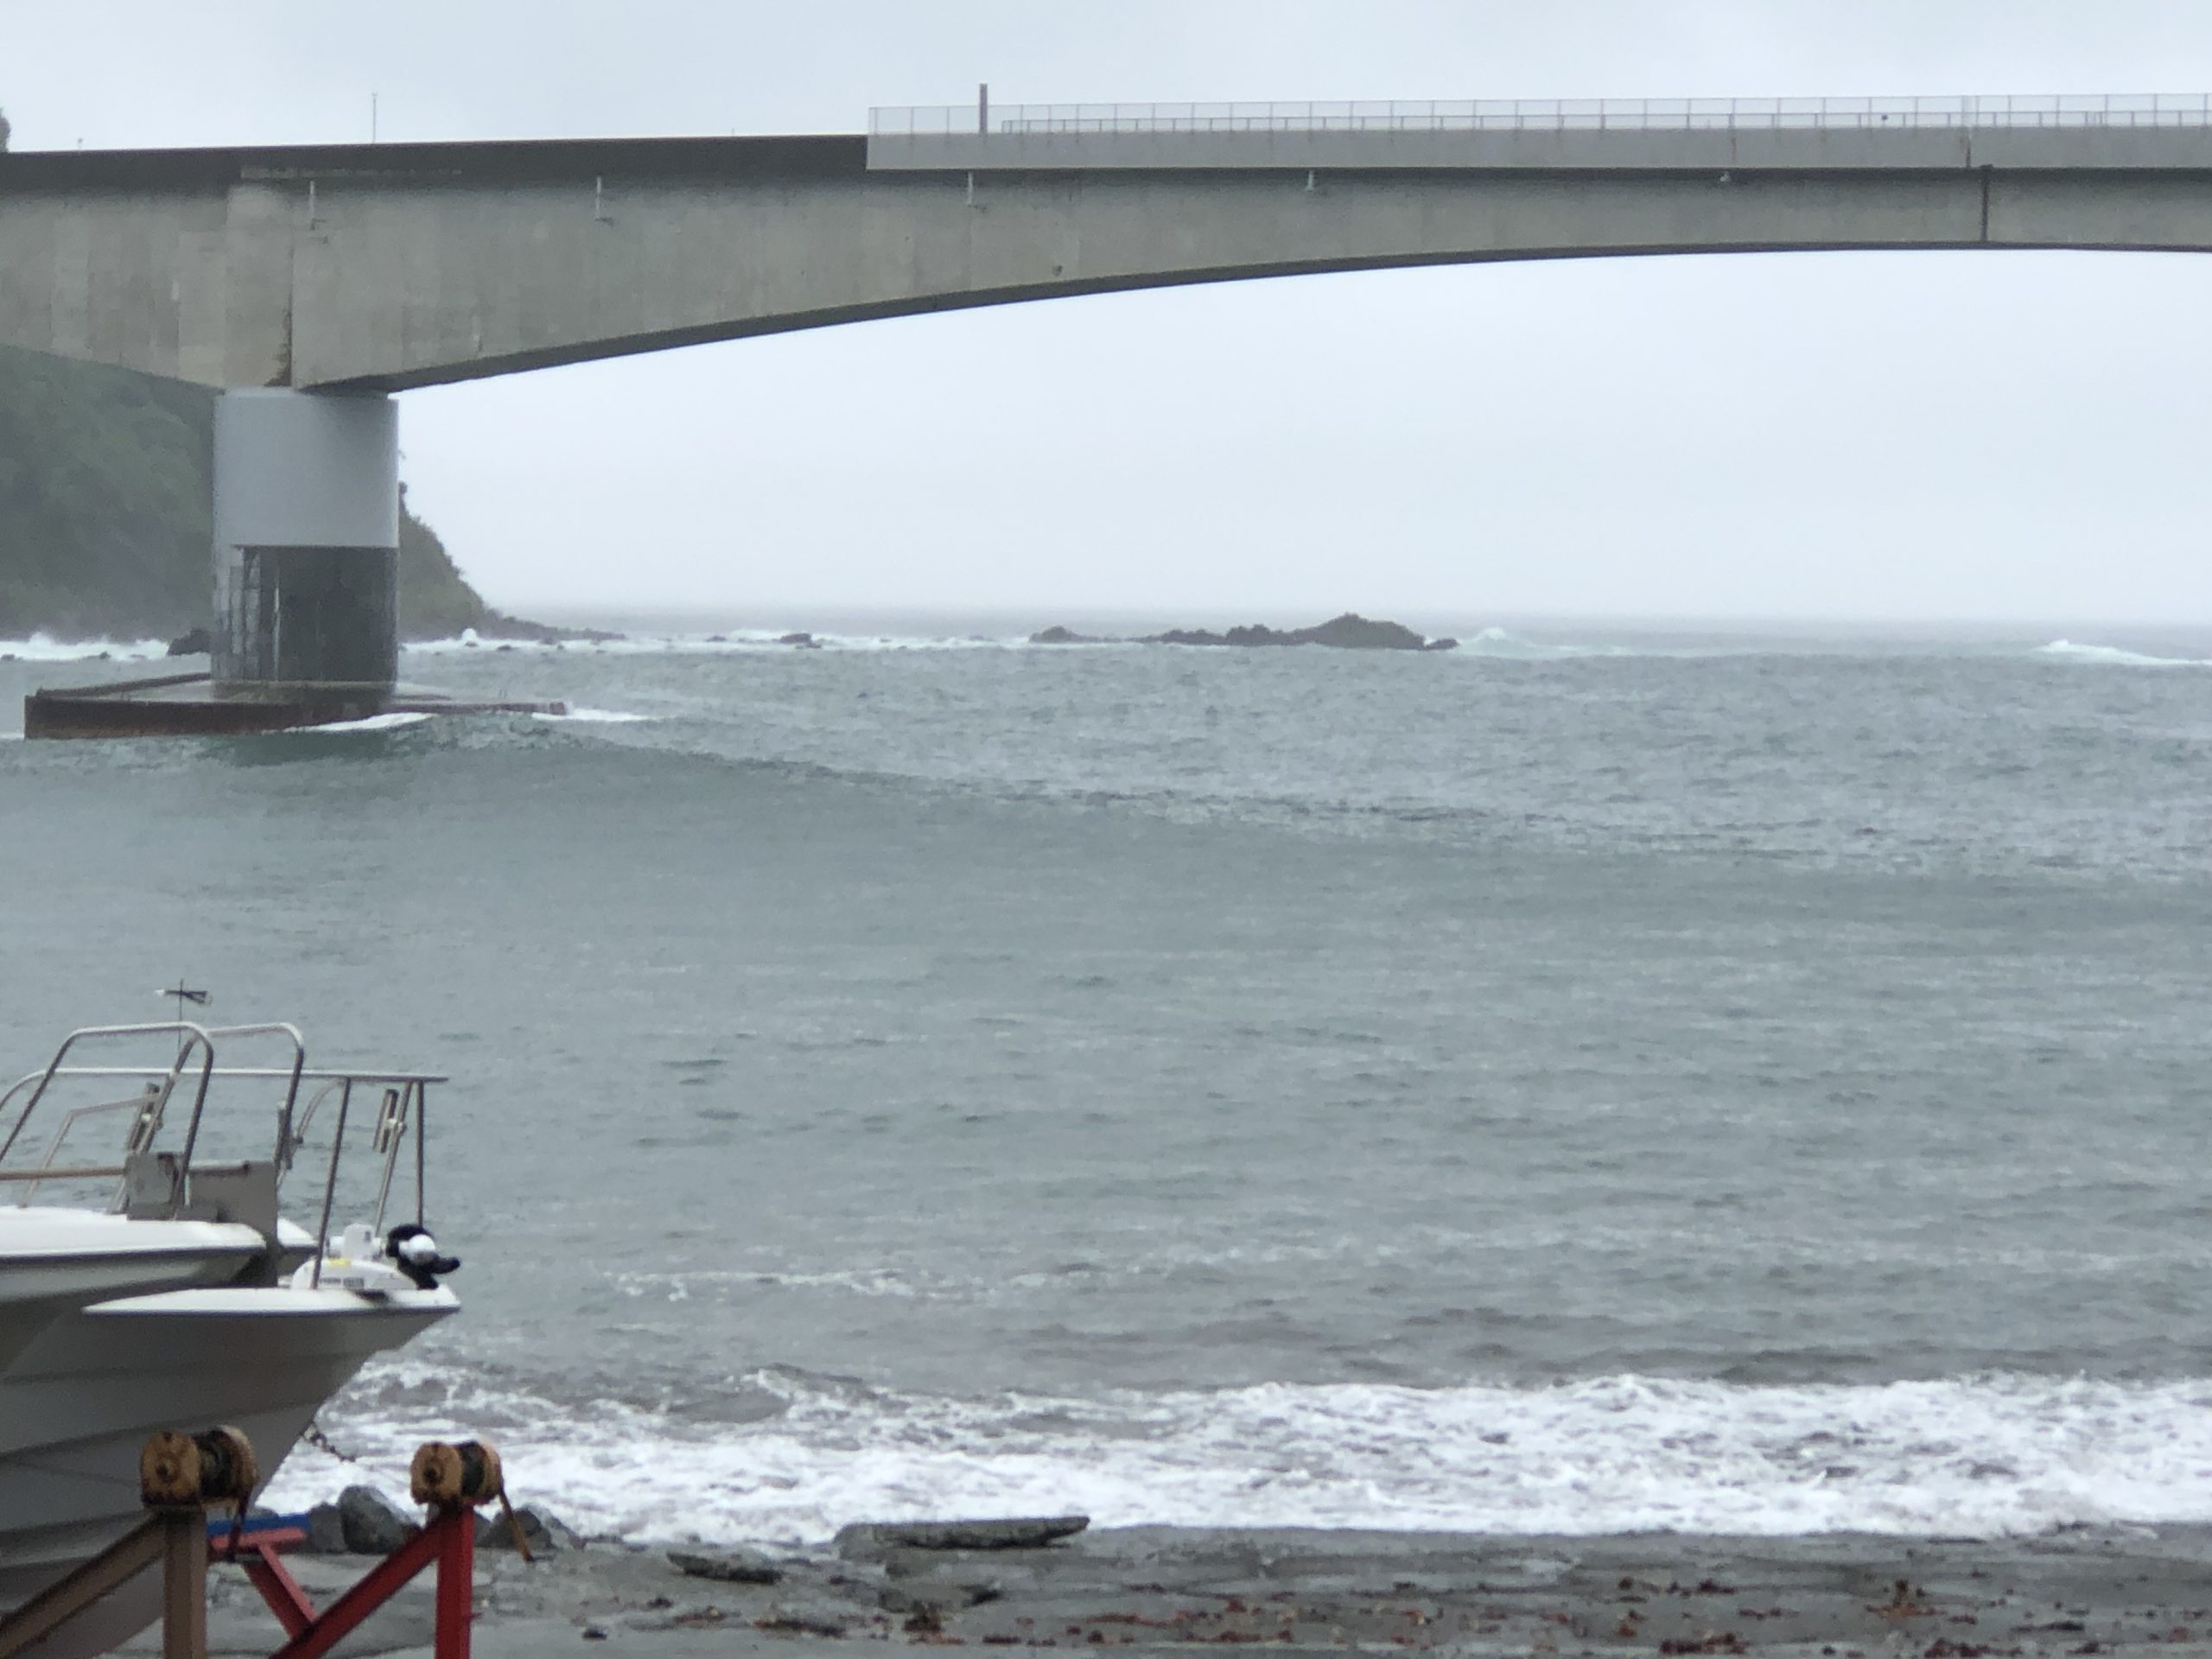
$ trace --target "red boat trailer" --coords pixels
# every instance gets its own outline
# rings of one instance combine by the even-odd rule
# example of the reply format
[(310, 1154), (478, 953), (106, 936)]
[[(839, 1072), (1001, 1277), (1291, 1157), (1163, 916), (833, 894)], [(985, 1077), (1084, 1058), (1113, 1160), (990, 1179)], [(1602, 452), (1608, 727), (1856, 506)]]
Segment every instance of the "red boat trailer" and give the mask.
[[(219, 1428), (195, 1436), (167, 1430), (150, 1438), (141, 1453), (141, 1493), (148, 1517), (129, 1534), (0, 1620), (0, 1659), (11, 1659), (159, 1561), (163, 1573), (163, 1659), (207, 1659), (207, 1568), (211, 1560), (238, 1563), (286, 1633), (270, 1659), (319, 1659), (427, 1567), (436, 1566), (434, 1652), (437, 1659), (469, 1659), (477, 1508), (495, 1501), (504, 1509), (525, 1560), (528, 1545), (507, 1504), (499, 1454), (486, 1444), (428, 1442), (417, 1449), (410, 1466), (410, 1494), (429, 1511), (427, 1524), (320, 1612), (281, 1559), (280, 1551), (306, 1541), (299, 1527), (245, 1528), (242, 1513), (258, 1479), (251, 1445), (236, 1429)], [(211, 1503), (232, 1507), (232, 1523), (211, 1529), (206, 1511)]]

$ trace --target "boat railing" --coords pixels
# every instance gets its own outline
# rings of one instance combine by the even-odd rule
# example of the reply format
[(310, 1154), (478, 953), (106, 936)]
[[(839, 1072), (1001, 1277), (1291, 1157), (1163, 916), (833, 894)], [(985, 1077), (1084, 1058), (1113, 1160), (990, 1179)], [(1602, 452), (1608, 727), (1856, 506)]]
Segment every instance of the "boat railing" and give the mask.
[[(442, 1079), (417, 1076), (353, 1074), (325, 1078), (302, 1115), (292, 1147), (302, 1146), (319, 1107), (334, 1094), (337, 1103), (331, 1155), (327, 1169), (316, 1236), (327, 1248), (337, 1191), (340, 1162), (356, 1085), (382, 1086), (377, 1113), (373, 1150), (381, 1161), (372, 1233), (383, 1235), (392, 1183), (403, 1146), (411, 1140), (414, 1150), (415, 1220), (419, 1226), (425, 1221), (427, 1084)], [(321, 1286), (324, 1249), (316, 1250), (311, 1283)]]
[[(292, 1168), (323, 1103), (335, 1096), (337, 1118), (322, 1182), (319, 1241), (327, 1244), (355, 1087), (380, 1090), (373, 1153), (378, 1160), (375, 1226), (381, 1234), (404, 1147), (413, 1142), (416, 1220), (424, 1216), (427, 1087), (445, 1078), (425, 1073), (308, 1067), (304, 1041), (296, 1027), (282, 1023), (208, 1027), (188, 1020), (81, 1028), (67, 1035), (48, 1064), (0, 1090), (0, 1184), (22, 1187), (16, 1204), (27, 1206), (47, 1183), (111, 1179), (119, 1182), (111, 1208), (122, 1210), (130, 1197), (132, 1168), (151, 1154), (180, 1085), (187, 1089), (192, 1103), (177, 1151), (160, 1155), (171, 1163), (169, 1210), (180, 1212), (188, 1200), (190, 1178), (211, 1096), (235, 1085), (276, 1096), (272, 1162), (278, 1185)], [(66, 1086), (127, 1083), (136, 1090), (124, 1097), (69, 1105), (36, 1162), (8, 1166), (34, 1116)], [(64, 1164), (60, 1157), (74, 1130), (89, 1121), (124, 1110), (134, 1111), (119, 1162)], [(175, 1040), (175, 1052), (163, 1061), (96, 1065), (72, 1056), (100, 1045), (143, 1044), (160, 1038)], [(216, 1058), (219, 1039), (228, 1048), (274, 1039), (286, 1051), (277, 1065), (225, 1065)]]

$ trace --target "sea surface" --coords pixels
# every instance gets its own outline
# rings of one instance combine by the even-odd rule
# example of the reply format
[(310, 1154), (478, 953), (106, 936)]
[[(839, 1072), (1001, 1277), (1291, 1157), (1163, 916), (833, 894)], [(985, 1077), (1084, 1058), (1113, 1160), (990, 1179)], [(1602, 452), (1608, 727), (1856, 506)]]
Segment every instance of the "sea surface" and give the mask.
[[(0, 1034), (21, 1073), (73, 1024), (163, 1016), (159, 986), (207, 986), (215, 1017), (298, 1020), (319, 1058), (434, 1070), (428, 1206), (466, 1309), (334, 1403), (322, 1424), (345, 1459), (302, 1450), (279, 1477), (283, 1502), (401, 1472), (420, 1437), (467, 1428), (501, 1445), (518, 1493), (632, 1537), (816, 1541), (853, 1519), (1084, 1510), (1097, 1521), (1513, 1530), (1966, 1533), (2212, 1514), (2212, 635), (2125, 629), (1947, 638), (1473, 626), (1450, 655), (1026, 645), (951, 621), (774, 646), (771, 629), (507, 652), (462, 641), (409, 652), (403, 675), (465, 695), (565, 698), (567, 717), (402, 718), (251, 741), (0, 746)], [(23, 690), (149, 671), (41, 640), (1, 646), (0, 741), (17, 737)]]

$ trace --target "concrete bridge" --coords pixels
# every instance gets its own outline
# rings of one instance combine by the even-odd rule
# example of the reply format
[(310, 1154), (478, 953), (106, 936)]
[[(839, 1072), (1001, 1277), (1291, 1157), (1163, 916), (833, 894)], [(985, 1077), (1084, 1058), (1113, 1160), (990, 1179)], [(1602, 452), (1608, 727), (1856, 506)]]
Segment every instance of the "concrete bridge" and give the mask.
[(1319, 105), (1033, 106), (878, 112), (868, 135), (0, 155), (0, 342), (224, 387), (216, 454), (216, 679), (235, 693), (389, 687), (395, 670), (396, 391), (621, 354), (923, 312), (1184, 283), (1421, 264), (1664, 253), (1925, 248), (2212, 250), (2212, 99), (2190, 98)]

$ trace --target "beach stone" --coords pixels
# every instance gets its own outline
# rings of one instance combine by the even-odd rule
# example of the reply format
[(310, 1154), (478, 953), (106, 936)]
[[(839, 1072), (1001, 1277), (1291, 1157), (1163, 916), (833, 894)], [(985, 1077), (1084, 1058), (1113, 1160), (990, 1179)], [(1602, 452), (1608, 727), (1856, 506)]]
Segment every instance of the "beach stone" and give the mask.
[(994, 1580), (976, 1580), (953, 1584), (939, 1584), (918, 1587), (902, 1584), (889, 1585), (880, 1593), (879, 1605), (888, 1613), (933, 1612), (939, 1614), (967, 1607), (979, 1606), (1001, 1599), (1005, 1589)]
[(839, 1531), (836, 1541), (840, 1553), (849, 1558), (873, 1556), (887, 1548), (899, 1548), (928, 1550), (996, 1550), (1039, 1548), (1083, 1531), (1090, 1524), (1087, 1516), (1071, 1515), (1052, 1517), (1028, 1517), (903, 1523), (855, 1523)]
[(844, 1636), (853, 1622), (851, 1611), (840, 1607), (808, 1604), (785, 1605), (779, 1603), (750, 1622), (754, 1630), (777, 1634), (838, 1637)]
[(326, 1503), (314, 1506), (307, 1514), (305, 1530), (307, 1535), (302, 1548), (306, 1553), (318, 1554), (337, 1554), (347, 1553), (343, 1518), (337, 1504)]
[(673, 1550), (667, 1552), (667, 1559), (677, 1570), (684, 1575), (715, 1581), (766, 1585), (778, 1583), (783, 1577), (782, 1568), (751, 1552), (733, 1550), (709, 1554)]
[[(549, 1510), (535, 1506), (516, 1506), (513, 1516), (533, 1555), (548, 1554), (581, 1547), (577, 1535)], [(502, 1512), (493, 1510), (479, 1512), (475, 1541), (478, 1549), (513, 1550), (515, 1529)]]
[(422, 1529), (415, 1517), (378, 1489), (363, 1484), (346, 1487), (336, 1503), (345, 1548), (348, 1553), (378, 1555), (387, 1554), (401, 1547)]

